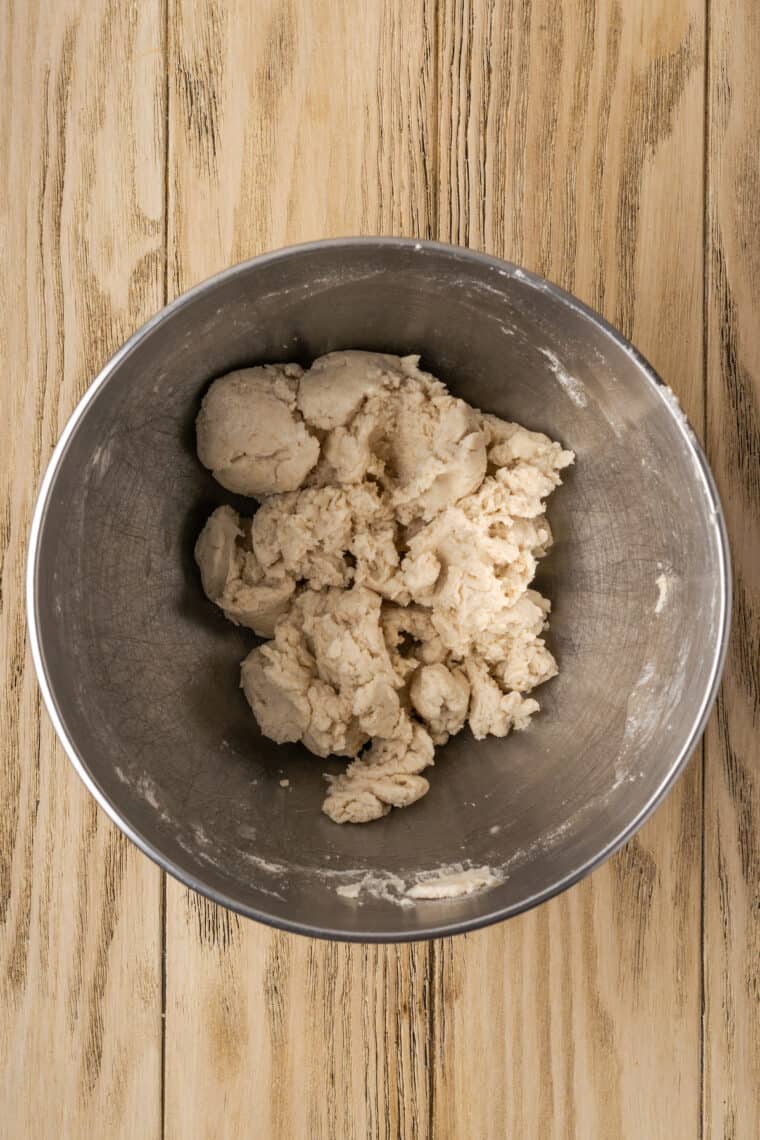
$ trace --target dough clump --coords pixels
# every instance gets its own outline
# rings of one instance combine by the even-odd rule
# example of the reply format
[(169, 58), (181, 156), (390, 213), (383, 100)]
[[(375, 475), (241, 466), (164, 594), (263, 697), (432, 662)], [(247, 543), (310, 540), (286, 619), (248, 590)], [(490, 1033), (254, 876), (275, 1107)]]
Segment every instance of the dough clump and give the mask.
[(297, 396), (302, 369), (294, 364), (260, 366), (230, 373), (215, 381), (208, 390), (196, 422), (198, 456), (222, 486), (231, 491), (260, 498), (272, 494), (294, 490), (300, 486), (319, 458), (320, 443), (304, 422), (297, 408)]
[(229, 506), (219, 507), (208, 520), (194, 548), (205, 593), (233, 621), (268, 639), (249, 653), (241, 666), (241, 684), (263, 733), (278, 743), (300, 741), (316, 755), (352, 758), (343, 774), (331, 776), (323, 810), (335, 823), (366, 822), (420, 799), (430, 787), (422, 772), (434, 763), (434, 749), (468, 724), (476, 739), (524, 729), (540, 705), (526, 694), (558, 672), (542, 637), (551, 605), (530, 587), (539, 560), (553, 543), (543, 504), (575, 457), (546, 436), (473, 409), (420, 367), (418, 358), (346, 350), (321, 357), (305, 372), (295, 363), (250, 368), (221, 377), (207, 390), (197, 422), (198, 455), (224, 488), (259, 499), (261, 506), (246, 520)]

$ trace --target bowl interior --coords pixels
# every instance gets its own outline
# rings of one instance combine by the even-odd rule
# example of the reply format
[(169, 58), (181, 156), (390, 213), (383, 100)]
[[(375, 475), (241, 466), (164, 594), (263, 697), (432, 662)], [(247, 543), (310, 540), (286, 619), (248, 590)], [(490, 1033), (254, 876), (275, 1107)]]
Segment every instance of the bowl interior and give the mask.
[[(308, 246), (240, 266), (192, 293), (149, 325), (112, 363), (76, 418), (46, 485), (33, 566), (32, 613), (41, 664), (60, 726), (97, 796), (143, 846), (187, 881), (239, 908), (280, 924), (351, 937), (415, 937), (508, 913), (553, 890), (611, 849), (652, 804), (693, 746), (713, 691), (725, 626), (725, 558), (717, 505), (687, 424), (635, 353), (569, 298), (520, 271), (461, 251), (397, 241)], [(464, 731), (440, 751), (427, 798), (372, 825), (338, 827), (320, 814), (324, 771), (340, 769), (296, 745), (278, 746), (262, 737), (239, 688), (239, 664), (256, 638), (230, 624), (203, 596), (191, 549), (210, 510), (224, 501), (251, 512), (253, 503), (227, 494), (198, 463), (194, 446), (194, 419), (209, 379), (245, 363), (310, 359), (345, 346), (422, 355), (424, 365), (470, 403), (549, 434), (577, 452), (577, 463), (548, 505), (556, 543), (540, 570), (539, 585), (554, 603), (549, 640), (560, 664), (560, 676), (537, 691), (542, 709), (527, 732), (477, 743)], [(397, 895), (417, 874), (461, 862), (498, 868), (504, 882), (464, 899), (401, 905)], [(370, 872), (375, 886), (353, 900), (337, 892)]]

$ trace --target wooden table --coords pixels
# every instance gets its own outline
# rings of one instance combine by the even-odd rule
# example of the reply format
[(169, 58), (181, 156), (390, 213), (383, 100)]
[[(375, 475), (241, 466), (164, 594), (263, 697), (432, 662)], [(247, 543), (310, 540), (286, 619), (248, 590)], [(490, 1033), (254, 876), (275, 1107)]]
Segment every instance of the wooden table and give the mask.
[[(239, 1137), (273, 1140), (412, 1137), (461, 1140), (756, 1138), (760, 1135), (760, 564), (760, 4), (755, 0), (58, 0), (5, 0), (0, 6), (2, 277), (0, 281), (2, 660), (0, 803), (0, 1134), (4, 1140)], [(578, 887), (519, 920), (471, 936), (415, 946), (347, 947), (286, 936), (240, 920), (166, 879), (98, 811), (68, 764), (42, 709), (25, 635), (23, 576), (30, 515), (40, 476), (69, 413), (103, 362), (136, 327), (176, 294), (224, 266), (265, 249), (321, 235), (409, 233), (487, 249), (547, 275), (601, 310), (642, 348), (677, 393), (707, 447), (726, 506), (735, 562), (735, 623), (724, 686), (703, 747), (664, 805), (620, 854)]]

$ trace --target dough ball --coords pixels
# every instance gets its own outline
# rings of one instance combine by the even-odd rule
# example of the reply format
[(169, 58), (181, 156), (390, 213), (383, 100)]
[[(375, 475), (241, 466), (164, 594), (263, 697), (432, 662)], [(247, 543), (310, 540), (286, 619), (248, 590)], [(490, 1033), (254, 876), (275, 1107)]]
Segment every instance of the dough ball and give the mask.
[(372, 352), (350, 350), (330, 353), (317, 359), (299, 382), (298, 406), (305, 420), (310, 424), (322, 430), (329, 430), (346, 425), (357, 413), (367, 397), (394, 383), (398, 386), (399, 379), (404, 375), (399, 358)]
[(319, 459), (320, 442), (306, 427), (297, 408), (298, 381), (302, 371), (296, 364), (260, 366), (230, 373), (214, 381), (205, 396), (196, 423), (198, 455), (202, 463), (211, 470), (218, 482), (230, 491), (259, 498), (298, 489)]

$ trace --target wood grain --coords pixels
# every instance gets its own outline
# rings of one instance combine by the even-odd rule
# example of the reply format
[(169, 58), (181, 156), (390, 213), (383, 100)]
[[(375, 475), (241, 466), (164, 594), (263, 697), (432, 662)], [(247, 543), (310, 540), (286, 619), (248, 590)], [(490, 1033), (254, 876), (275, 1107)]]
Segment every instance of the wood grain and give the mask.
[[(231, 262), (289, 242), (361, 232), (433, 233), (435, 108), (432, 7), (417, 0), (340, 6), (309, 0), (226, 4), (177, 0), (170, 6), (170, 111), (169, 254), (171, 291), (178, 291)], [(350, 947), (306, 941), (242, 922), (170, 882), (167, 902), (166, 1135), (188, 1139), (218, 1135), (223, 1120), (224, 1137), (326, 1140), (429, 1136), (429, 946)]]
[[(311, 0), (68, 0), (54, 5), (6, 1), (0, 8), (0, 246), (7, 271), (0, 279), (0, 662), (0, 1138), (175, 1137), (472, 1140), (576, 1137), (753, 1140), (760, 1132), (760, 794), (757, 768), (760, 709), (760, 352), (755, 326), (760, 277), (758, 148), (760, 15), (755, 0), (363, 0), (347, 6)], [(545, 273), (593, 304), (634, 339), (679, 394), (695, 426), (704, 432), (727, 512), (735, 565), (735, 620), (726, 678), (707, 738), (704, 789), (698, 758), (656, 816), (612, 862), (553, 903), (505, 926), (428, 946), (368, 947), (317, 943), (257, 928), (169, 881), (164, 906), (159, 873), (113, 829), (79, 785), (43, 713), (25, 635), (23, 576), (30, 515), (41, 472), (75, 402), (108, 355), (166, 299), (233, 261), (288, 242), (358, 232), (410, 233), (486, 248)]]
[[(439, 237), (498, 252), (554, 279), (597, 307), (634, 340), (677, 391), (695, 426), (703, 425), (702, 354), (702, 234), (704, 5), (687, 0), (667, 4), (540, 0), (444, 0), (441, 11)], [(697, 1137), (700, 1127), (700, 891), (701, 795), (700, 764), (696, 760), (656, 816), (617, 857), (569, 894), (509, 924), (435, 946), (433, 983), (434, 1041), (433, 1132), (434, 1136)]]
[(0, 713), (0, 1136), (9, 1137), (159, 1136), (161, 1096), (160, 874), (109, 824), (72, 771), (44, 714), (26, 640), (23, 579), (31, 511), (41, 474), (68, 415), (98, 369), (126, 336), (163, 302), (163, 192), (162, 42), (158, 3), (127, 6), (100, 0), (87, 4), (3, 4), (1, 12), (0, 244), (4, 252), (0, 300), (0, 375), (2, 379), (0, 656), (3, 672)]
[(431, 163), (435, 133), (433, 7), (429, 0), (378, 4), (373, 0), (341, 7), (314, 0), (202, 1), (170, 0), (170, 98), (169, 235), (170, 289), (175, 292), (232, 263), (284, 243), (363, 232), (432, 234), (435, 171)]
[(760, 775), (758, 771), (760, 719), (760, 345), (757, 334), (757, 301), (760, 291), (760, 161), (757, 126), (760, 109), (760, 79), (757, 62), (760, 45), (760, 10), (753, 0), (713, 0), (711, 15), (708, 97), (709, 191), (707, 206), (708, 432), (709, 452), (726, 511), (734, 564), (734, 621), (725, 678), (707, 740), (705, 839), (705, 1137), (715, 1140), (760, 1136)]

